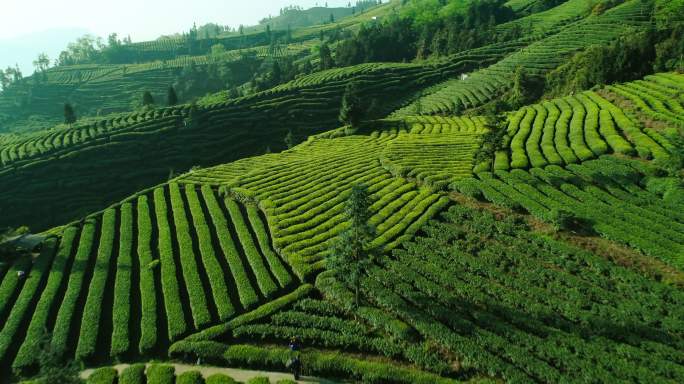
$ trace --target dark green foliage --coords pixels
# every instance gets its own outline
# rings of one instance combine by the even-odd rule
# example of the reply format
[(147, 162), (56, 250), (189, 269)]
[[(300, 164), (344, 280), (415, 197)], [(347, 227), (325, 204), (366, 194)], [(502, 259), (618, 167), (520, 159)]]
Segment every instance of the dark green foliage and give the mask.
[(481, 0), (466, 2), (455, 0), (440, 2), (434, 2), (427, 0), (413, 1), (412, 6), (406, 8), (403, 12), (405, 16), (413, 19), (413, 27), (417, 36), (416, 47), (416, 54), (420, 59), (435, 55), (444, 55), (453, 54), (499, 41), (506, 41), (521, 37), (523, 31), (515, 30), (501, 35), (493, 28), (497, 25), (513, 19), (516, 15), (509, 7), (505, 6), (506, 0)]
[(80, 371), (78, 366), (73, 360), (67, 361), (63, 360), (60, 352), (53, 347), (50, 342), (50, 335), (46, 333), (40, 340), (39, 343), (42, 346), (38, 355), (39, 371), (37, 378), (51, 384), (78, 384), (83, 382), (78, 375)]
[(270, 380), (266, 377), (255, 377), (251, 379), (250, 379), (245, 383), (247, 384), (270, 384)]
[(174, 87), (170, 86), (167, 93), (167, 106), (173, 106), (177, 104), (178, 104), (178, 98)]
[[(655, 49), (656, 52), (654, 65), (656, 71), (677, 71), (684, 74), (684, 22), (679, 22), (659, 34), (666, 36), (662, 40), (656, 44)], [(684, 5), (682, 5), (681, 11), (684, 11)]]
[(148, 366), (147, 371), (147, 384), (174, 384), (175, 380), (175, 370), (173, 366), (165, 365), (153, 364)]
[(637, 79), (653, 72), (654, 60), (656, 60), (656, 51), (655, 46), (658, 41), (658, 34), (654, 31), (647, 31), (624, 36), (611, 44), (603, 46), (597, 45), (589, 47), (586, 51), (581, 52), (572, 57), (569, 61), (551, 72), (546, 77), (546, 92), (552, 96), (559, 96), (578, 91), (588, 89), (596, 85), (609, 84)]
[(336, 49), (336, 61), (339, 66), (347, 66), (367, 62), (384, 62), (393, 61), (398, 62), (415, 58), (416, 52), (415, 45), (416, 35), (411, 26), (411, 21), (407, 19), (394, 18), (387, 22), (381, 23), (372, 23), (368, 25), (362, 25), (358, 33), (352, 38), (344, 39)]
[[(433, 221), (422, 229), (424, 233), (383, 261), (383, 266), (373, 269), (362, 283), (364, 297), (379, 307), (409, 322), (423, 336), (435, 341), (440, 349), (458, 355), (462, 370), (485, 371), (507, 382), (582, 382), (589, 371), (593, 380), (637, 382), (682, 381), (684, 371), (677, 360), (683, 339), (676, 329), (681, 329), (681, 304), (684, 299), (682, 292), (591, 253), (533, 233), (520, 220), (454, 205), (443, 217), (443, 222)], [(651, 315), (661, 309), (663, 315)], [(626, 369), (638, 365), (639, 370)]]
[(323, 70), (334, 68), (335, 64), (328, 44), (323, 43), (319, 49), (320, 69)]
[(482, 137), (482, 141), (480, 147), (475, 154), (473, 161), (473, 164), (478, 164), (493, 159), (495, 152), (504, 148), (506, 133), (507, 122), (505, 116), (490, 114), (485, 116), (489, 130)]
[(64, 106), (64, 122), (69, 125), (70, 125), (76, 122), (77, 118), (73, 107), (69, 103), (65, 103)]
[(284, 139), (284, 141), (288, 149), (292, 148), (295, 144), (294, 137), (292, 132), (290, 129)]
[[(453, 379), (446, 379), (432, 374), (395, 364), (378, 362), (371, 360), (362, 360), (349, 356), (337, 353), (306, 351), (300, 354), (303, 374), (336, 377), (348, 377), (364, 383), (385, 383), (389, 382), (419, 384), (442, 384), (453, 383)], [(288, 348), (264, 348), (246, 345), (233, 345), (226, 349), (223, 357), (227, 364), (251, 367), (266, 367), (279, 370), (284, 370), (287, 362), (291, 355)]]
[(119, 376), (118, 384), (145, 384), (146, 381), (145, 376), (146, 365), (142, 364), (134, 364), (124, 369)]
[(206, 384), (237, 384), (237, 382), (229, 376), (221, 374), (215, 374), (206, 378), (206, 381), (205, 379)]
[(176, 379), (175, 384), (204, 384), (205, 382), (203, 377), (200, 372), (196, 371), (188, 371), (179, 375)]
[(349, 83), (346, 88), (342, 100), (339, 117), (340, 122), (353, 128), (357, 128), (366, 113), (365, 105), (361, 98), (359, 88), (356, 83)]
[(519, 108), (532, 102), (538, 98), (543, 93), (543, 81), (542, 79), (530, 74), (524, 67), (518, 66), (515, 71), (513, 79), (513, 85), (508, 98), (508, 103), (515, 109)]
[(353, 186), (346, 204), (345, 213), (350, 224), (349, 228), (341, 233), (331, 250), (327, 263), (328, 268), (335, 271), (338, 277), (353, 288), (355, 292), (355, 306), (359, 308), (359, 286), (361, 277), (373, 262), (373, 251), (368, 248), (375, 235), (375, 230), (368, 222), (370, 218), (369, 208), (372, 203), (366, 186), (357, 184)]
[(199, 66), (192, 63), (184, 67), (177, 76), (173, 87), (184, 100), (190, 100), (203, 95), (224, 90), (232, 86), (237, 86), (239, 81), (248, 81), (246, 74), (256, 72), (259, 61), (253, 56), (246, 54), (236, 62), (230, 62), (223, 60), (212, 61), (206, 65)]
[(149, 91), (145, 91), (143, 94), (142, 101), (142, 105), (145, 106), (153, 106), (155, 103), (154, 99), (152, 95)]
[(552, 225), (556, 231), (567, 230), (572, 228), (574, 223), (575, 219), (574, 215), (569, 211), (561, 208), (555, 208), (550, 211), (547, 219)]
[(114, 368), (108, 367), (104, 367), (95, 370), (87, 379), (87, 384), (115, 384), (117, 381), (118, 372)]

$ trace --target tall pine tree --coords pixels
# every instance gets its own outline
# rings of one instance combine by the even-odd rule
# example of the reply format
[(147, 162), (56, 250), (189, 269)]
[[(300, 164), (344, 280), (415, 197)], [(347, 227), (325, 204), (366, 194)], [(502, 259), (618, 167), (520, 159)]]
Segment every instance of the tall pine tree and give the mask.
[(155, 102), (154, 103), (154, 99), (152, 95), (149, 91), (145, 91), (143, 94), (142, 105), (145, 106), (153, 106)]
[(168, 90), (167, 97), (167, 105), (170, 106), (175, 106), (178, 102), (178, 98), (175, 90), (173, 86), (170, 86)]
[(370, 245), (375, 236), (375, 229), (368, 223), (371, 216), (369, 208), (372, 203), (369, 192), (366, 186), (362, 184), (357, 184), (352, 187), (351, 193), (346, 203), (345, 212), (350, 225), (345, 231), (341, 233), (331, 249), (331, 253), (327, 260), (328, 269), (334, 271), (338, 279), (354, 289), (356, 309), (360, 303), (360, 283), (363, 275), (373, 263), (375, 251), (370, 249)]
[(69, 125), (71, 125), (77, 121), (76, 113), (75, 113), (74, 109), (70, 103), (65, 103), (64, 106), (64, 122)]
[(352, 82), (347, 85), (342, 101), (339, 117), (340, 122), (353, 128), (357, 128), (363, 118), (366, 111), (359, 93), (358, 85)]

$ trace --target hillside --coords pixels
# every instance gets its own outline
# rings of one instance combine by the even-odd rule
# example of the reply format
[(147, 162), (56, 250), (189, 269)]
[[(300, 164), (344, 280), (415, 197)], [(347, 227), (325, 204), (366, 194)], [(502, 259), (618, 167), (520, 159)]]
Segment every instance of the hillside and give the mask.
[[(529, 169), (529, 163), (514, 166), (520, 170), (472, 173), (473, 157), (486, 130), (481, 119), (426, 117), (409, 117), (403, 120), (380, 120), (351, 135), (343, 129), (313, 137), (292, 149), (189, 173), (160, 186), (139, 193), (103, 211), (60, 229), (61, 238), (50, 240), (23, 287), (15, 283), (10, 269), (2, 285), (5, 296), (2, 361), (18, 372), (29, 368), (35, 360), (34, 334), (47, 325), (53, 329), (53, 347), (82, 361), (105, 361), (114, 356), (144, 355), (171, 347), (173, 354), (210, 354), (221, 348), (208, 340), (235, 340), (259, 344), (261, 339), (278, 340), (297, 333), (308, 346), (359, 350), (419, 365), (425, 370), (465, 378), (484, 372), (510, 380), (579, 380), (588, 369), (607, 378), (625, 373), (617, 364), (648, 364), (625, 380), (681, 376), (684, 372), (674, 358), (682, 341), (677, 337), (652, 336), (659, 333), (675, 335), (681, 326), (682, 292), (668, 284), (682, 285), (681, 248), (684, 243), (680, 200), (668, 198), (649, 186), (662, 184), (641, 161), (608, 155), (563, 169), (557, 165)], [(378, 230), (373, 246), (394, 254), (364, 278), (361, 326), (343, 315), (349, 293), (327, 272), (321, 273), (331, 241), (348, 226), (342, 211), (350, 186), (361, 181), (368, 186), (372, 200), (370, 221)], [(599, 119), (606, 155), (648, 136), (612, 102), (591, 93), (546, 103), (579, 107), (580, 101), (596, 100), (605, 109), (595, 110), (595, 104), (587, 104), (587, 113)], [(512, 114), (508, 132), (512, 137), (510, 149), (496, 154), (517, 153), (518, 136), (527, 130), (574, 130), (589, 138), (596, 125), (576, 125), (566, 109), (554, 125), (528, 116), (541, 108), (535, 105)], [(552, 212), (560, 205), (578, 220), (590, 221), (595, 232), (578, 236), (564, 230), (550, 237), (549, 227), (557, 222)], [(674, 87), (684, 83), (682, 75), (661, 74), (644, 81), (606, 88), (602, 93), (659, 83)], [(239, 352), (233, 345), (220, 354), (228, 363), (252, 365), (245, 358), (260, 349)], [(548, 360), (561, 349), (583, 349), (583, 354), (559, 364)], [(634, 311), (619, 320), (625, 330), (615, 334), (614, 313), (623, 307)], [(441, 350), (425, 356), (416, 350), (436, 342)], [(527, 291), (525, 302), (539, 300), (535, 306), (518, 307), (520, 290)], [(434, 244), (450, 244), (447, 256), (435, 252)], [(613, 349), (628, 348), (630, 357), (606, 354)], [(391, 339), (369, 337), (371, 330), (393, 334)], [(581, 282), (582, 294), (561, 289)], [(652, 110), (635, 107), (629, 114), (653, 114)], [(653, 141), (652, 152), (670, 153)], [(645, 310), (663, 313), (656, 322)], [(611, 135), (618, 135), (622, 147), (613, 146)], [(535, 158), (531, 143), (523, 156)], [(583, 369), (592, 355), (601, 360)], [(599, 297), (611, 297), (611, 302), (592, 302)], [(648, 296), (649, 309), (637, 307)], [(16, 343), (18, 331), (28, 341)], [(283, 369), (275, 360), (266, 367)], [(570, 144), (571, 151), (581, 154), (580, 147)], [(419, 229), (423, 235), (407, 243)], [(477, 247), (473, 242), (484, 237), (485, 243)], [(350, 374), (363, 375), (363, 370), (351, 369)], [(327, 300), (315, 299), (319, 289)], [(516, 267), (515, 278), (505, 273)], [(477, 276), (486, 269), (487, 281)], [(131, 327), (130, 319), (142, 318)]]
[[(311, 56), (320, 36), (340, 30), (344, 31), (357, 29), (360, 23), (387, 14), (393, 4), (388, 3), (378, 6), (361, 6), (358, 13), (351, 14), (352, 8), (340, 8), (351, 13), (333, 23), (328, 22), (329, 12), (325, 17), (326, 25), (317, 20), (289, 31), (285, 28), (277, 28), (279, 18), (272, 20), (273, 30), (266, 31), (262, 28), (246, 29), (241, 33), (230, 33), (212, 37), (203, 37), (197, 32), (181, 37), (161, 38), (155, 41), (128, 43), (119, 41), (103, 50), (83, 64), (69, 62), (32, 75), (0, 92), (0, 133), (7, 132), (19, 133), (42, 130), (59, 124), (63, 119), (63, 105), (68, 102), (74, 106), (80, 118), (96, 118), (113, 113), (127, 112), (140, 107), (143, 92), (150, 92), (159, 105), (165, 105), (169, 86), (175, 86), (181, 102), (188, 103), (197, 98), (226, 88), (242, 88), (276, 62), (293, 62)], [(307, 15), (319, 8), (300, 12)]]
[[(475, 60), (496, 60), (510, 48), (496, 50), (475, 50), (437, 63), (415, 64), (367, 64), (315, 73), (254, 95), (236, 99), (226, 98), (220, 94), (197, 106), (194, 110), (188, 105), (120, 116), (83, 126), (46, 131), (14, 138), (7, 135), (0, 151), (0, 178), (7, 188), (1, 192), (5, 203), (0, 208), (0, 225), (28, 224), (31, 228), (42, 229), (65, 222), (106, 206), (131, 193), (167, 179), (170, 173), (186, 171), (194, 166), (210, 166), (271, 150), (285, 148), (284, 138), (291, 131), (299, 141), (307, 136), (337, 127), (340, 102), (349, 81), (358, 81), (364, 99), (383, 101), (369, 117), (381, 117), (405, 103), (412, 93), (427, 85), (437, 83), (447, 76), (463, 72), (474, 65)], [(41, 214), (36, 214), (38, 206), (47, 209)], [(53, 209), (58, 203), (63, 209)], [(35, 180), (27, 184), (21, 180)]]
[[(432, 99), (462, 82), (478, 86), (475, 75), (482, 72), (487, 88), (501, 93), (502, 87), (491, 88), (500, 79), (496, 72), (528, 60), (534, 68), (539, 58), (553, 58), (546, 68), (561, 64), (561, 53), (554, 48), (549, 55), (544, 47), (555, 47), (588, 23), (602, 26), (604, 21), (615, 24), (601, 41), (608, 41), (634, 19), (634, 8), (643, 3), (631, 1), (602, 15), (564, 27), (565, 21), (555, 22), (555, 34), (495, 43), (436, 60), (406, 64), (364, 64), (313, 73), (256, 94), (235, 99), (226, 91), (200, 100), (194, 124), (188, 125), (190, 105), (92, 120), (89, 127), (59, 128), (30, 135), (0, 137), (5, 143), (0, 150), (0, 179), (11, 188), (4, 190), (6, 204), (0, 210), (3, 214), (0, 224), (16, 226), (28, 224), (31, 228), (42, 229), (65, 222), (106, 206), (135, 191), (165, 180), (170, 173), (186, 171), (194, 166), (210, 166), (284, 147), (283, 140), (289, 131), (300, 138), (336, 127), (339, 104), (347, 83), (356, 79), (370, 105), (374, 99), (379, 107), (370, 113), (370, 118), (384, 117), (396, 110), (392, 116), (410, 115), (412, 105), (398, 109), (411, 100), (420, 99), (421, 113), (432, 112)], [(376, 12), (386, 12), (391, 3), (339, 22), (348, 24), (350, 28)], [(474, 106), (487, 101), (487, 90), (468, 95), (468, 106)], [(487, 64), (494, 64), (463, 80), (449, 80)], [(210, 155), (195, 156), (183, 147), (189, 142)], [(568, 7), (564, 4), (548, 12), (554, 21), (557, 14), (566, 14)], [(114, 80), (108, 83), (119, 88), (127, 83)], [(107, 162), (87, 161), (92, 158), (107, 157)], [(51, 207), (37, 216), (36, 207)], [(575, 18), (585, 10), (584, 4), (571, 17)], [(241, 140), (236, 140), (224, 134), (226, 129)], [(245, 112), (255, 110), (269, 113), (249, 114)], [(580, 38), (579, 44), (590, 44)], [(191, 126), (191, 130), (176, 129)], [(21, 180), (41, 180), (26, 183)], [(121, 97), (111, 99), (119, 103)], [(65, 208), (55, 210), (57, 204)]]
[[(382, 383), (684, 383), (684, 73), (680, 69), (684, 26), (662, 15), (683, 8), (657, 1), (560, 1), (436, 2), (417, 0), (385, 4), (330, 24), (291, 29), (293, 39), (315, 36), (315, 31), (348, 28), (346, 37), (328, 41), (332, 59), (319, 55), (318, 70), (237, 98), (229, 88), (203, 96), (192, 103), (113, 114), (26, 134), (0, 136), (0, 227), (28, 225), (43, 238), (40, 247), (25, 251), (8, 247), (33, 238), (0, 233), (0, 373), (0, 384), (35, 378), (52, 361), (69, 369), (98, 368), (87, 383), (232, 383), (230, 379), (175, 371), (171, 363), (206, 365), (289, 373), (295, 360), (301, 363), (303, 374), (343, 382)], [(384, 38), (417, 31), (411, 23), (436, 13), (450, 16), (428, 20), (414, 41), (415, 60), (340, 65), (351, 49)], [(286, 46), (297, 60), (315, 60), (316, 54), (292, 47), (318, 45), (306, 39)], [(494, 36), (465, 48), (452, 40)], [(419, 47), (429, 35), (451, 47)], [(375, 12), (396, 14), (382, 21), (362, 22)], [(467, 15), (491, 12), (491, 17), (480, 25)], [(111, 77), (111, 86), (126, 85), (122, 78)], [(450, 25), (464, 26), (456, 39)], [(435, 7), (428, 16), (415, 9)], [(121, 373), (112, 367), (133, 364)], [(336, 65), (323, 70), (328, 58)]]

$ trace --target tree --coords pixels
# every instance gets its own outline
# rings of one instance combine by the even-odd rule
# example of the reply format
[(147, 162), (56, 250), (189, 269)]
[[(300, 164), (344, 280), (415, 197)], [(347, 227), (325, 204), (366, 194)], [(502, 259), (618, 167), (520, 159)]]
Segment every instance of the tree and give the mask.
[(64, 106), (64, 119), (65, 123), (71, 126), (71, 125), (77, 121), (77, 117), (75, 112), (74, 109), (70, 103), (65, 103)]
[(33, 61), (33, 65), (35, 68), (36, 72), (44, 72), (48, 69), (50, 64), (50, 60), (47, 54), (43, 53), (41, 53), (37, 58), (37, 59)]
[(333, 14), (334, 13), (330, 13), (329, 19), (330, 23), (334, 23), (335, 22), (335, 18)]
[(533, 77), (528, 74), (524, 67), (519, 66), (515, 69), (514, 76), (514, 83), (509, 96), (509, 102), (513, 108), (519, 108), (528, 104), (538, 97), (543, 89), (538, 79)]
[(211, 47), (211, 55), (213, 59), (217, 59), (221, 57), (226, 51), (226, 47), (221, 44), (216, 44)]
[(142, 103), (143, 106), (153, 106), (155, 103), (154, 99), (152, 95), (149, 91), (145, 91), (143, 94)]
[(170, 86), (167, 93), (167, 105), (169, 106), (173, 106), (177, 104), (178, 102), (178, 98), (175, 90), (173, 86)]
[(278, 61), (274, 61), (271, 73), (271, 80), (273, 85), (275, 85), (281, 82), (282, 76), (282, 70), (280, 65)]
[(353, 128), (357, 128), (363, 117), (366, 111), (360, 97), (358, 87), (356, 83), (350, 83), (346, 88), (343, 97), (339, 117), (340, 122)]
[(6, 75), (5, 71), (4, 71), (0, 69), (0, 90), (4, 90), (5, 89), (11, 84), (11, 80), (9, 76)]
[(294, 140), (294, 136), (291, 130), (290, 129), (284, 139), (284, 141), (288, 149), (292, 148), (295, 145)]
[(319, 53), (321, 70), (324, 70), (329, 69), (334, 67), (334, 63), (329, 46), (326, 44), (322, 44), (319, 50)]
[(360, 283), (363, 275), (373, 263), (375, 252), (369, 248), (371, 243), (375, 236), (375, 230), (368, 222), (371, 216), (369, 208), (372, 203), (367, 186), (361, 184), (352, 185), (351, 193), (346, 203), (345, 214), (350, 225), (346, 230), (341, 233), (331, 249), (331, 253), (327, 260), (327, 267), (334, 272), (341, 281), (353, 287), (355, 294), (355, 307), (359, 308), (360, 294)]

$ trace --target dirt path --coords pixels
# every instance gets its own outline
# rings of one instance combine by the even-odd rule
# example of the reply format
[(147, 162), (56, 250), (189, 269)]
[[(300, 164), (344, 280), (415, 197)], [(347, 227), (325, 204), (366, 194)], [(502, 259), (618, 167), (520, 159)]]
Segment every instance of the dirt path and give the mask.
[[(175, 367), (177, 375), (187, 371), (199, 371), (205, 378), (217, 373), (225, 374), (240, 382), (245, 382), (250, 379), (256, 377), (268, 377), (273, 384), (280, 380), (288, 379), (293, 380), (293, 375), (288, 373), (247, 370), (201, 365), (199, 366), (195, 365), (167, 363)], [(337, 382), (319, 378), (304, 376), (296, 383), (303, 383), (337, 384)], [(87, 379), (95, 369), (87, 369), (80, 374), (83, 379)], [(131, 364), (119, 364), (112, 367), (120, 372)], [(159, 364), (168, 364), (163, 362)]]

